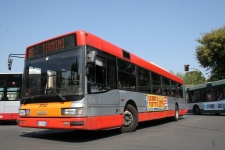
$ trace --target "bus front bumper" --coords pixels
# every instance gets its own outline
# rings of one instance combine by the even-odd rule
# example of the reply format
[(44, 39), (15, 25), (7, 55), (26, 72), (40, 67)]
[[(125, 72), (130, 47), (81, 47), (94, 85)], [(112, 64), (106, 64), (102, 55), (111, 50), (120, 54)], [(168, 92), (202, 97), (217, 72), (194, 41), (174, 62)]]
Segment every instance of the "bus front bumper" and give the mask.
[(111, 116), (92, 117), (70, 118), (24, 118), (20, 117), (18, 121), (18, 126), (23, 127), (36, 128), (55, 129), (61, 129), (88, 130), (97, 130), (101, 129), (114, 128), (119, 127), (123, 125), (123, 116), (121, 115), (113, 115)]

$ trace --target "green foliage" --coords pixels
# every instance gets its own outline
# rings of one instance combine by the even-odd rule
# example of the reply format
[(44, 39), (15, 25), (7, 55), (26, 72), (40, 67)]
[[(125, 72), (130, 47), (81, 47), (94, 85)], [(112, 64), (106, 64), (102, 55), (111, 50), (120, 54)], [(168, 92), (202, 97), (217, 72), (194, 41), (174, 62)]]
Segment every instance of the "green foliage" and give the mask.
[(202, 73), (197, 71), (190, 71), (192, 72), (187, 72), (184, 77), (183, 79), (186, 85), (187, 86), (191, 86), (200, 84), (205, 82), (206, 81), (204, 76), (202, 76)]
[(172, 72), (174, 74), (179, 77), (183, 79), (185, 78), (185, 74), (180, 73), (176, 73), (176, 74)]
[[(200, 84), (205, 82), (206, 80), (204, 76), (203, 76), (201, 72), (197, 71), (190, 71), (192, 72), (183, 73), (185, 74), (180, 73), (176, 73), (175, 75), (183, 79), (185, 83), (186, 86), (189, 87), (191, 86)], [(173, 73), (172, 71), (169, 72)]]
[(199, 62), (201, 67), (206, 68), (207, 71), (210, 71), (211, 74), (210, 81), (213, 81), (225, 78), (225, 33), (225, 26), (218, 29), (214, 30), (211, 31), (211, 32), (203, 34), (202, 38), (197, 39), (197, 41), (200, 45), (196, 47), (196, 51), (195, 53), (197, 61)]

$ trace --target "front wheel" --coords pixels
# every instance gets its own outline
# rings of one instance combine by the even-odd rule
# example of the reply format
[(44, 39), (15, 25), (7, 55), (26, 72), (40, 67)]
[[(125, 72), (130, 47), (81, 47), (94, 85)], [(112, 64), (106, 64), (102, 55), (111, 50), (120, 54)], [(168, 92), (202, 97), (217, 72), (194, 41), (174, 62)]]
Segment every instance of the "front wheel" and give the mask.
[(123, 126), (121, 128), (121, 132), (123, 133), (127, 132), (131, 132), (134, 131), (137, 126), (138, 122), (138, 114), (136, 108), (132, 105), (130, 104), (129, 103), (125, 109), (124, 114)]

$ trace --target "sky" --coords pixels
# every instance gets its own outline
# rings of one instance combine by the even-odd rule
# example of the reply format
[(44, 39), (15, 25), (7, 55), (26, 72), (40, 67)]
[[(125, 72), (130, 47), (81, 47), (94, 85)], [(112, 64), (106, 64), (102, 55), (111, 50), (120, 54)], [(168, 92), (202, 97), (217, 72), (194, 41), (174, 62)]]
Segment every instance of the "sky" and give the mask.
[(13, 58), (12, 70), (8, 71), (8, 58), (9, 54), (24, 54), (25, 50), (28, 46), (53, 37), (78, 30), (84, 30), (100, 37), (138, 56), (150, 62), (153, 62), (167, 70), (176, 73), (185, 73), (184, 68), (184, 64), (189, 64), (191, 68), (195, 68), (201, 71), (207, 79), (207, 73), (206, 69), (200, 67), (195, 55), (196, 47), (200, 45), (196, 40), (201, 37), (205, 33), (211, 32), (213, 29), (217, 29), (225, 25), (225, 0), (37, 0), (0, 0), (0, 73), (14, 73), (23, 72), (24, 59)]

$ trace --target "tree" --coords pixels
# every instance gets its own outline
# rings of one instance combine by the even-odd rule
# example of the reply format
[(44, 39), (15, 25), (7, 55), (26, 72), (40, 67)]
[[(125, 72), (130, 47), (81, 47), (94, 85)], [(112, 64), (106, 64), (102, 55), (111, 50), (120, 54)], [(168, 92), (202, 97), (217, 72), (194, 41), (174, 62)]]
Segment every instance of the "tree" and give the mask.
[(199, 65), (204, 68), (211, 73), (210, 81), (213, 81), (225, 78), (225, 33), (225, 26), (222, 27), (218, 29), (214, 30), (211, 31), (211, 32), (203, 34), (202, 38), (197, 39), (197, 41), (200, 45), (196, 47), (196, 51), (195, 53), (197, 61), (201, 64)]
[(202, 74), (201, 72), (197, 71), (189, 71), (191, 72), (187, 72), (184, 77), (183, 79), (187, 87), (188, 85), (189, 87), (192, 86), (204, 83), (205, 82), (205, 78)]
[(173, 71), (170, 71), (170, 72), (183, 79), (185, 83), (186, 86), (188, 87), (200, 84), (205, 82), (206, 81), (204, 76), (203, 76), (201, 72), (197, 71), (192, 71), (182, 74), (184, 73), (173, 73)]

